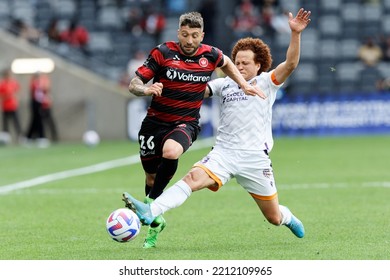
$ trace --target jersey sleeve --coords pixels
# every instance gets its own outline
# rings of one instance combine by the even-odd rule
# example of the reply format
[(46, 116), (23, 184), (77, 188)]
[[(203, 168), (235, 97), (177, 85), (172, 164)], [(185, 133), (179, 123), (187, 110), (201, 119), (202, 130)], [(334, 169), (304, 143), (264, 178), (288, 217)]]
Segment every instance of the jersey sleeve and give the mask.
[(209, 82), (207, 86), (209, 87), (210, 91), (210, 96), (214, 95), (217, 96), (221, 96), (222, 89), (225, 79), (226, 78), (218, 78)]
[(164, 59), (162, 54), (159, 48), (161, 46), (158, 46), (151, 51), (148, 57), (143, 64), (137, 69), (136, 74), (145, 84), (151, 80), (154, 77), (161, 67), (161, 64)]
[(216, 57), (217, 57), (216, 64), (217, 67), (222, 67), (224, 63), (224, 55), (222, 51), (220, 49), (213, 47), (212, 50), (213, 54), (214, 52)]
[[(264, 72), (260, 74), (259, 78), (260, 84), (260, 89), (265, 90), (266, 94), (273, 103), (276, 99), (276, 95), (278, 91), (284, 84), (285, 83), (279, 83), (275, 81), (274, 70), (273, 70), (269, 72)], [(263, 82), (260, 81), (262, 80)]]
[(275, 86), (279, 88), (285, 83), (279, 83), (281, 82), (277, 81), (275, 74), (275, 70), (272, 70), (272, 71), (268, 73), (270, 77), (271, 83)]

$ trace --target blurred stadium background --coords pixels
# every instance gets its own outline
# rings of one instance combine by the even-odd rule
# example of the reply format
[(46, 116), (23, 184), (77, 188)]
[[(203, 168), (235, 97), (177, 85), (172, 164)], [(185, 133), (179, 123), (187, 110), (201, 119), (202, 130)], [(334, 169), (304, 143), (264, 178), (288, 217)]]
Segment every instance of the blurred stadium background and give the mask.
[[(127, 189), (142, 197), (144, 178), (141, 165), (133, 163), (137, 153), (139, 144), (127, 139), (135, 139), (149, 99), (133, 97), (121, 82), (129, 61), (139, 49), (148, 52), (156, 43), (156, 39), (132, 24), (128, 21), (128, 17), (151, 6), (164, 15), (165, 25), (159, 41), (175, 40), (179, 13), (194, 10), (203, 11), (206, 22), (206, 43), (215, 44), (228, 55), (239, 33), (231, 27), (242, 1), (227, 0), (0, 0), (0, 70), (9, 67), (16, 58), (50, 58), (56, 67), (50, 74), (52, 82), (53, 109), (62, 145), (53, 145), (48, 149), (26, 149), (22, 146), (0, 147), (0, 186), (1, 224), (5, 230), (0, 232), (0, 260), (190, 260), (194, 259), (211, 260), (249, 259), (270, 260), (390, 260), (388, 247), (389, 217), (389, 178), (390, 93), (388, 88), (378, 86), (377, 82), (390, 77), (390, 62), (385, 55), (374, 66), (368, 67), (358, 58), (357, 49), (371, 36), (379, 46), (390, 37), (390, 0), (375, 1), (349, 0), (253, 0), (250, 13), (260, 20), (251, 31), (269, 44), (276, 64), (284, 59), (290, 34), (273, 31), (266, 23), (270, 15), (280, 16), (286, 9), (296, 13), (300, 6), (312, 11), (312, 22), (302, 36), (302, 52), (300, 65), (283, 88), (274, 107), (273, 120), (274, 135), (278, 137), (278, 148), (273, 151), (272, 160), (278, 174), (278, 189), (284, 204), (291, 206), (304, 221), (308, 234), (300, 243), (286, 230), (277, 229), (259, 218), (252, 199), (232, 179), (216, 197), (202, 191), (179, 211), (168, 212), (170, 225), (160, 242), (158, 254), (141, 249), (142, 237), (128, 244), (125, 250), (107, 236), (104, 225), (107, 215), (120, 204), (120, 194)], [(86, 51), (48, 40), (45, 30), (53, 17), (58, 18), (58, 28), (63, 31), (75, 17), (88, 30), (90, 38)], [(201, 112), (202, 137), (213, 136), (218, 120), (218, 103), (212, 99), (206, 100)], [(179, 180), (192, 164), (208, 152), (210, 143), (197, 141), (188, 153), (184, 154), (173, 182)], [(14, 74), (22, 84), (19, 113), (24, 131), (29, 123), (29, 81), (32, 74)], [(97, 150), (81, 145), (82, 134), (89, 129), (97, 130), (102, 140)], [(231, 217), (246, 217), (233, 222), (239, 231), (224, 237), (222, 233), (231, 233)], [(187, 222), (196, 219), (205, 224), (208, 230), (199, 230), (199, 224)], [(341, 136), (383, 134), (378, 137), (345, 137)], [(382, 271), (366, 265), (367, 273)], [(197, 150), (194, 146), (203, 144), (208, 147)], [(202, 9), (203, 3), (216, 5)], [(41, 273), (39, 268), (25, 273)], [(217, 219), (210, 219), (210, 208)], [(111, 169), (100, 169), (108, 163)], [(305, 138), (284, 136), (315, 136)]]
[[(312, 11), (312, 22), (302, 36), (301, 64), (284, 87), (275, 106), (274, 119), (274, 135), (331, 135), (385, 133), (390, 132), (390, 101), (389, 86), (382, 82), (390, 78), (390, 59), (385, 43), (390, 37), (390, 0), (254, 0), (250, 1), (232, 0), (92, 0), (0, 0), (0, 68), (7, 68), (17, 58), (51, 58), (55, 64), (55, 69), (50, 75), (52, 80), (54, 104), (53, 112), (56, 119), (61, 140), (66, 141), (80, 140), (84, 131), (91, 129), (97, 130), (102, 139), (135, 139), (149, 99), (134, 99), (126, 90), (128, 64), (138, 50), (148, 53), (157, 43), (176, 39), (178, 17), (182, 12), (195, 10), (201, 11), (205, 19), (205, 43), (213, 44), (223, 50), (225, 54), (230, 55), (231, 47), (239, 36), (247, 35), (258, 36), (270, 45), (275, 65), (284, 60), (289, 40), (289, 33), (271, 23), (273, 18), (283, 19), (283, 11), (297, 12), (300, 6)], [(74, 19), (89, 32), (89, 41), (85, 50), (49, 40), (46, 30), (53, 17), (58, 20), (57, 26), (60, 32)], [(370, 38), (383, 49), (383, 55), (377, 63), (368, 67), (358, 56), (359, 49)], [(217, 105), (208, 100), (202, 110), (202, 136), (213, 136), (217, 120)], [(22, 84), (20, 114), (23, 127), (28, 123), (29, 114), (28, 99), (28, 88), (29, 74), (16, 74)], [(142, 22), (149, 13), (161, 14), (165, 22), (163, 30), (157, 37), (143, 29)], [(234, 24), (240, 16), (245, 22), (251, 16), (258, 20), (253, 29), (239, 33)], [(240, 14), (240, 6), (249, 1), (249, 14)]]

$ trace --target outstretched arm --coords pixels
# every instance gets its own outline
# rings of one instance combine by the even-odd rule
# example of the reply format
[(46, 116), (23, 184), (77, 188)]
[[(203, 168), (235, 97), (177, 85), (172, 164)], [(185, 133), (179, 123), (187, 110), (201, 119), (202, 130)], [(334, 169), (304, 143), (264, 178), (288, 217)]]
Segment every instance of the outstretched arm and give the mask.
[(295, 70), (298, 65), (300, 56), (300, 52), (301, 32), (307, 27), (310, 22), (310, 18), (311, 12), (304, 10), (302, 7), (298, 12), (295, 19), (290, 11), (289, 16), (289, 25), (291, 30), (291, 34), (290, 43), (287, 52), (286, 56), (286, 60), (277, 66), (274, 72), (276, 80), (280, 83), (283, 83), (291, 74)]
[(247, 95), (258, 96), (264, 99), (266, 98), (265, 94), (260, 90), (260, 88), (252, 86), (246, 81), (233, 63), (230, 58), (225, 55), (224, 58), (224, 65), (220, 68), (223, 72), (237, 83)]

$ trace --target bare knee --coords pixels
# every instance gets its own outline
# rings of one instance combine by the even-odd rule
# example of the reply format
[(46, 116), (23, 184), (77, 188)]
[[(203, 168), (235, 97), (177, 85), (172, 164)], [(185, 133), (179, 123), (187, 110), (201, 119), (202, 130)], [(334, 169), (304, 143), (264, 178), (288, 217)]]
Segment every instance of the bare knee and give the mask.
[(196, 175), (193, 170), (191, 170), (183, 177), (183, 181), (187, 183), (193, 191), (199, 190), (200, 184), (199, 180), (198, 180)]
[(165, 149), (163, 153), (163, 158), (170, 159), (175, 160), (173, 159), (178, 159), (180, 155), (177, 151), (176, 149)]
[(189, 185), (193, 192), (194, 191), (200, 190), (202, 189), (212, 185), (213, 184), (215, 184), (215, 181), (209, 177), (207, 173), (202, 169), (197, 167), (193, 167), (183, 178), (183, 182), (184, 181)]
[(183, 147), (177, 142), (170, 139), (168, 139), (165, 143), (163, 147), (163, 157), (169, 159), (178, 159), (183, 153)]

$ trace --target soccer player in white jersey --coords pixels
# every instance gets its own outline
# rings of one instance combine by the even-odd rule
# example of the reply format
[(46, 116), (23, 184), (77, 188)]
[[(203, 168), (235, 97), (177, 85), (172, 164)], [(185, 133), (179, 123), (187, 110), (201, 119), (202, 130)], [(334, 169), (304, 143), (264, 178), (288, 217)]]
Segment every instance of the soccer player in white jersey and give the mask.
[(219, 96), (221, 108), (220, 122), (214, 147), (202, 160), (195, 164), (187, 174), (150, 204), (142, 203), (127, 193), (122, 194), (127, 207), (136, 212), (142, 223), (148, 225), (158, 216), (173, 208), (180, 206), (195, 191), (206, 188), (216, 191), (232, 178), (236, 178), (237, 182), (252, 196), (262, 213), (271, 224), (287, 226), (297, 237), (302, 238), (305, 232), (302, 222), (292, 214), (288, 208), (279, 204), (276, 186), (269, 154), (273, 148), (272, 127), (272, 108), (278, 90), (299, 64), (301, 32), (306, 28), (310, 21), (310, 11), (300, 9), (295, 17), (289, 12), (289, 24), (291, 31), (291, 37), (285, 61), (269, 72), (272, 62), (272, 58), (269, 47), (260, 39), (250, 38), (245, 38), (238, 41), (232, 49), (232, 60), (247, 82), (260, 88), (267, 97), (263, 99), (258, 96), (246, 95), (234, 81), (228, 77), (214, 80), (208, 84), (205, 94)]

